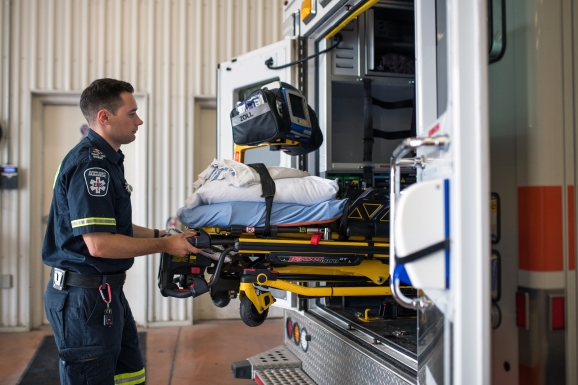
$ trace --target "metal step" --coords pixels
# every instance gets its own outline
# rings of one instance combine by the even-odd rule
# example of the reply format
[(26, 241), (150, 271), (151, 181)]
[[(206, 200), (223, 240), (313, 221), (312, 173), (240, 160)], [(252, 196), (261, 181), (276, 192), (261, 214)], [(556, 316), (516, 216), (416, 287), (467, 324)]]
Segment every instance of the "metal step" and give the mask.
[(299, 368), (280, 368), (278, 369), (274, 369), (258, 370), (254, 371), (254, 380), (259, 385), (316, 385), (316, 383)]
[(317, 385), (302, 369), (302, 361), (284, 345), (282, 345), (251, 357), (246, 360), (236, 362), (232, 364), (232, 370), (235, 378), (252, 378), (259, 385), (289, 385), (293, 384), (298, 385)]
[(251, 363), (253, 371), (259, 370), (274, 369), (301, 368), (302, 364), (301, 360), (284, 345), (281, 345), (277, 347), (248, 358), (248, 361)]

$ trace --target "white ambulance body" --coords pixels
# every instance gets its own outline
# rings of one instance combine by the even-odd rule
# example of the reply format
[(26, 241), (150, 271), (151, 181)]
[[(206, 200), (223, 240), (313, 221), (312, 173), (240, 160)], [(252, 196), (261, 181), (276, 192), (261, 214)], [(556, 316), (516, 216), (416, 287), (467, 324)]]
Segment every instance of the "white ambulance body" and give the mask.
[[(218, 68), (218, 158), (234, 159), (229, 113), (233, 107), (253, 90), (273, 81), (284, 81), (302, 90), (318, 117), (325, 141), (318, 151), (297, 158), (263, 148), (247, 153), (246, 163), (258, 162), (305, 169), (313, 175), (339, 179), (345, 186), (390, 186), (390, 269), (397, 302), (418, 312), (415, 318), (393, 320), (381, 331), (351, 320), (346, 313), (374, 306), (366, 297), (301, 299), (290, 293), (281, 294), (276, 304), (285, 308), (285, 345), (249, 359), (250, 377), (260, 384), (306, 383), (321, 384), (577, 384), (575, 205), (576, 124), (578, 57), (578, 7), (570, 0), (390, 0), (287, 0), (284, 15), (284, 40), (225, 62)], [(419, 299), (405, 297), (394, 279), (404, 272), (422, 295)], [(367, 97), (390, 103), (413, 99), (415, 108), (388, 109), (373, 105), (363, 104)], [(269, 58), (276, 67), (319, 53), (334, 44), (337, 33), (343, 37), (337, 48), (283, 69), (270, 69), (264, 64)], [(368, 119), (374, 134), (409, 131), (412, 139), (368, 138)], [(363, 139), (373, 139), (371, 159), (367, 159)], [(432, 245), (438, 245), (423, 259), (414, 256)], [(414, 175), (416, 181), (401, 192), (407, 175)]]

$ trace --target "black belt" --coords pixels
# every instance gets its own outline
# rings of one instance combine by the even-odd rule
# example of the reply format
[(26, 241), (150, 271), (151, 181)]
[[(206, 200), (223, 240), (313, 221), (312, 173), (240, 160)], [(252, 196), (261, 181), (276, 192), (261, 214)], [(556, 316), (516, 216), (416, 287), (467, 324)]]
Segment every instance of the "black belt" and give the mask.
[(53, 280), (53, 288), (61, 290), (67, 287), (65, 286), (72, 286), (84, 288), (94, 288), (98, 289), (102, 284), (103, 288), (108, 283), (111, 288), (123, 286), (126, 278), (126, 273), (102, 275), (85, 275), (53, 267), (51, 271), (51, 277)]

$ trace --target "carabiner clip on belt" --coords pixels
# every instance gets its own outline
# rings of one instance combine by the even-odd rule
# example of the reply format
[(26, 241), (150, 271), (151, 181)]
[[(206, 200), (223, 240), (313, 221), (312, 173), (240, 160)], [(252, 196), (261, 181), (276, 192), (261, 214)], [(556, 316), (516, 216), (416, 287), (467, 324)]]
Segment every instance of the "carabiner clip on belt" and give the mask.
[(108, 291), (108, 302), (107, 299), (106, 299), (102, 290), (103, 285), (100, 285), (98, 289), (103, 301), (107, 304), (107, 308), (108, 306), (112, 300), (111, 289), (110, 285), (107, 283), (105, 283), (107, 287)]
[(99, 292), (103, 301), (106, 303), (107, 307), (104, 312), (104, 320), (103, 322), (104, 326), (111, 327), (113, 323), (112, 310), (109, 306), (112, 300), (111, 289), (110, 285), (107, 283), (105, 283), (107, 287), (108, 291), (108, 300), (106, 299), (104, 294), (102, 290), (102, 283), (99, 287)]

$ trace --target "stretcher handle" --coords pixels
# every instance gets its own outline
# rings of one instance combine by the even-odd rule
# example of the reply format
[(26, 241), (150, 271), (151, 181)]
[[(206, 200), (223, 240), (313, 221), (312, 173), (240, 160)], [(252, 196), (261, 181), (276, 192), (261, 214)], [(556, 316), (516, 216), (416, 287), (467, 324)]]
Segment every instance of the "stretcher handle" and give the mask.
[(216, 235), (210, 236), (207, 232), (202, 229), (198, 229), (199, 233), (197, 236), (187, 238), (187, 241), (193, 246), (200, 249), (208, 248), (214, 245), (221, 245), (225, 246), (233, 243), (237, 240), (229, 236), (220, 236)]
[(187, 238), (190, 244), (197, 248), (201, 249), (219, 245), (228, 245), (232, 244), (236, 242), (236, 239), (232, 238), (233, 237), (228, 237), (220, 239), (214, 236), (210, 239), (209, 243), (203, 243), (203, 240), (198, 240), (197, 238), (193, 237)]
[(403, 264), (396, 265), (397, 261), (395, 247), (395, 218), (396, 202), (400, 195), (400, 166), (406, 166), (426, 168), (426, 159), (424, 156), (411, 159), (409, 158), (401, 159), (410, 152), (423, 147), (433, 147), (445, 151), (448, 149), (450, 142), (449, 136), (445, 135), (435, 137), (419, 138), (406, 138), (394, 151), (391, 158), (390, 171), (390, 246), (389, 250), (390, 256), (390, 284), (392, 295), (398, 304), (404, 307), (415, 310), (427, 308), (433, 304), (426, 297), (410, 298), (405, 296), (400, 289), (401, 283), (399, 278)]

